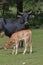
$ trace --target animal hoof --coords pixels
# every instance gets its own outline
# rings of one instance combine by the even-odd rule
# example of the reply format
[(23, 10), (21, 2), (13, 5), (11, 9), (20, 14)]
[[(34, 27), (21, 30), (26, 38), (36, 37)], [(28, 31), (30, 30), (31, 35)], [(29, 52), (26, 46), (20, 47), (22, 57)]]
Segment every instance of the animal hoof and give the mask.
[(17, 55), (17, 53), (14, 54)]
[(11, 54), (14, 55), (14, 53)]
[(25, 55), (25, 53), (22, 54)]

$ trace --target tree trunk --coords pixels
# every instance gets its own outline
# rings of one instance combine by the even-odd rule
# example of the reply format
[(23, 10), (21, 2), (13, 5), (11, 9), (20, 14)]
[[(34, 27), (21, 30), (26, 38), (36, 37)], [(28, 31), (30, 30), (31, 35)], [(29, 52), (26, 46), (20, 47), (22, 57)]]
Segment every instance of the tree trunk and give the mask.
[(17, 15), (19, 15), (19, 12), (23, 12), (23, 0), (17, 0)]

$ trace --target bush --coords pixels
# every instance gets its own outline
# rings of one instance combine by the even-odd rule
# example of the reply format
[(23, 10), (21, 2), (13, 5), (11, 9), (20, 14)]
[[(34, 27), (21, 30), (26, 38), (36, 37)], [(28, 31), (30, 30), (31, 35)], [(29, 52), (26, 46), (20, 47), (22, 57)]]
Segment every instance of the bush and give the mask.
[(37, 12), (36, 14), (34, 11), (34, 18), (30, 18), (29, 21), (30, 26), (32, 26), (36, 28), (39, 28), (43, 22), (43, 16), (41, 15), (43, 15), (40, 11), (40, 13)]

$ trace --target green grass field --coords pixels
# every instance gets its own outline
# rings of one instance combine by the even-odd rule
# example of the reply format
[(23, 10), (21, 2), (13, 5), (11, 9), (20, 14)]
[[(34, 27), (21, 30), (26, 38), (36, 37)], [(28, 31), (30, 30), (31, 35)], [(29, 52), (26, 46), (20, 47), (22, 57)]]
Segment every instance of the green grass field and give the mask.
[(23, 56), (22, 52), (24, 48), (23, 49), (19, 49), (19, 51), (18, 55), (11, 55), (12, 49), (12, 47), (10, 48), (6, 51), (3, 49), (4, 43), (8, 38), (9, 37), (4, 36), (4, 38), (0, 39), (0, 65), (23, 65), (23, 62), (25, 62), (25, 65), (43, 65), (43, 28), (41, 29), (33, 29), (32, 32), (32, 40), (33, 48), (33, 52), (30, 56), (29, 51), (29, 47), (26, 54), (24, 55)]

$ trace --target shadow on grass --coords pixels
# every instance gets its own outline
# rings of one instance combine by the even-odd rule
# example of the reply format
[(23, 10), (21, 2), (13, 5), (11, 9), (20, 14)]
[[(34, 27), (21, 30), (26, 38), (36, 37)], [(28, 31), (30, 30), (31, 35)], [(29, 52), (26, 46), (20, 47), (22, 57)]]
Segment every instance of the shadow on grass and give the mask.
[(0, 47), (0, 50), (5, 49), (2, 47)]
[[(7, 53), (4, 54), (8, 55), (12, 55), (12, 52), (13, 48), (11, 47), (7, 50), (6, 50)], [(23, 49), (19, 50), (18, 49), (18, 54), (16, 55), (20, 55), (23, 54)], [(31, 52), (33, 53), (31, 54), (36, 54), (38, 52), (35, 50)], [(5, 48), (1, 47), (0, 47), (0, 50), (6, 51), (3, 49)], [(30, 54), (29, 50), (28, 52), (27, 50), (26, 54)], [(15, 56), (15, 53), (14, 54)]]
[[(23, 54), (23, 51), (18, 51), (18, 54)], [(37, 51), (33, 51), (32, 54), (37, 53)], [(30, 54), (29, 50), (28, 52), (27, 50), (26, 54)], [(10, 52), (10, 54), (11, 54), (11, 53)]]

